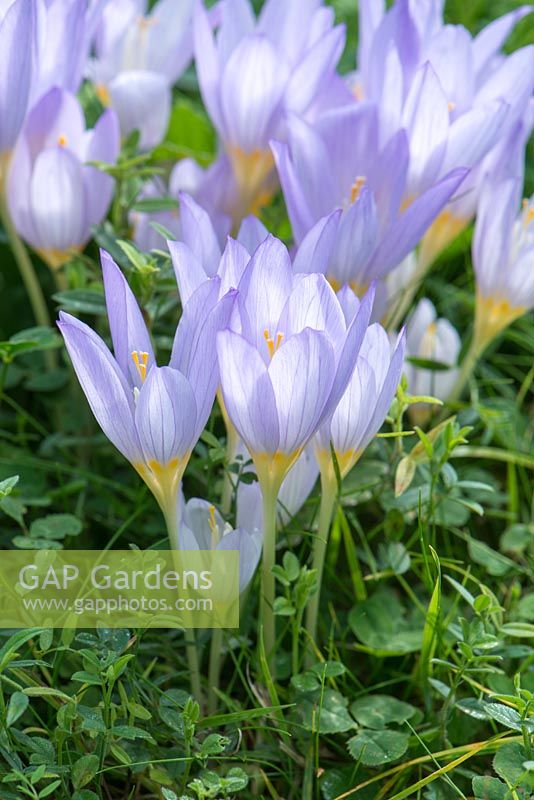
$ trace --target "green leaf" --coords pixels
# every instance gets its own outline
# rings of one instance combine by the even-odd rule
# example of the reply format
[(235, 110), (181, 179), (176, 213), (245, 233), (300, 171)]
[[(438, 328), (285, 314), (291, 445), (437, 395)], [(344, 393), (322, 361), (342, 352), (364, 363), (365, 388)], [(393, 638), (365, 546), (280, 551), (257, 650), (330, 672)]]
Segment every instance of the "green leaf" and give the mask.
[(350, 711), (360, 725), (364, 727), (376, 729), (382, 729), (386, 727), (391, 723), (402, 723), (411, 718), (418, 712), (415, 707), (392, 696), (377, 694), (375, 695), (368, 695), (353, 702), (350, 707)]
[(500, 541), (500, 547), (503, 551), (518, 555), (520, 555), (529, 547), (534, 547), (534, 525), (527, 525), (517, 524), (509, 527), (502, 535)]
[(58, 550), (62, 548), (62, 545), (57, 541), (45, 539), (36, 539), (29, 536), (24, 536), (20, 535), (13, 538), (13, 545), (19, 549), (24, 550)]
[(328, 734), (345, 732), (357, 726), (347, 710), (348, 702), (341, 694), (327, 687), (324, 692), (318, 691), (315, 699), (305, 698), (298, 705), (299, 711), (302, 717), (304, 726), (309, 730), (316, 731), (323, 734)]
[(470, 558), (476, 563), (484, 567), (489, 574), (498, 577), (504, 575), (516, 566), (514, 562), (491, 548), (483, 542), (470, 538), (468, 541), (468, 550)]
[(526, 622), (512, 622), (502, 625), (500, 632), (507, 636), (521, 638), (534, 638), (534, 625)]
[(488, 715), (495, 720), (506, 727), (513, 730), (520, 731), (522, 730), (522, 722), (520, 714), (514, 709), (502, 704), (496, 703), (485, 703), (485, 709)]
[(379, 766), (397, 760), (406, 752), (409, 742), (409, 734), (400, 731), (378, 730), (363, 730), (347, 741), (349, 752), (354, 759), (360, 761), (367, 766)]
[(44, 798), (49, 797), (61, 784), (61, 780), (59, 779), (50, 784), (42, 790), (40, 791), (38, 796), (39, 800), (44, 800)]
[(141, 739), (154, 742), (154, 740), (150, 733), (142, 729), (133, 726), (119, 725), (120, 726), (115, 726), (110, 729), (111, 733), (120, 738), (124, 738), (128, 740), (132, 740)]
[(346, 668), (340, 661), (324, 661), (326, 662), (317, 663), (310, 667), (310, 670), (321, 679), (326, 678), (334, 678), (342, 675), (346, 672)]
[(205, 165), (210, 162), (215, 152), (215, 136), (213, 128), (205, 112), (199, 107), (184, 99), (180, 99), (173, 107), (167, 133), (164, 141), (154, 152), (153, 156), (154, 160), (175, 160), (186, 156), (193, 156), (200, 163)]
[(7, 710), (6, 719), (6, 726), (9, 727), (15, 723), (20, 718), (27, 708), (29, 704), (29, 698), (23, 692), (16, 691), (11, 696)]
[(493, 760), (493, 767), (498, 776), (513, 785), (518, 785), (526, 771), (524, 765), (528, 758), (524, 749), (518, 742), (511, 742), (503, 745), (496, 754)]
[(13, 476), (0, 481), (0, 498), (8, 496), (19, 481), (19, 475)]
[(507, 786), (503, 782), (496, 778), (488, 776), (478, 776), (472, 779), (473, 793), (476, 800), (510, 800), (510, 793)]
[(368, 648), (377, 654), (387, 656), (399, 655), (419, 651), (422, 643), (423, 623), (422, 618), (418, 625), (408, 619), (397, 595), (392, 591), (385, 589), (381, 589), (370, 598), (352, 609), (348, 618), (349, 624), (358, 639)]
[(60, 540), (70, 536), (78, 536), (81, 532), (83, 527), (81, 521), (76, 517), (70, 514), (52, 514), (34, 521), (31, 525), (30, 530), (30, 536), (37, 539), (56, 540)]
[(97, 755), (92, 754), (83, 756), (75, 762), (72, 768), (72, 782), (75, 788), (78, 789), (88, 784), (95, 776), (98, 772), (100, 761)]
[(105, 316), (107, 312), (103, 292), (89, 289), (76, 289), (59, 292), (53, 295), (53, 299), (57, 302), (62, 310), (75, 313), (83, 313), (101, 316)]

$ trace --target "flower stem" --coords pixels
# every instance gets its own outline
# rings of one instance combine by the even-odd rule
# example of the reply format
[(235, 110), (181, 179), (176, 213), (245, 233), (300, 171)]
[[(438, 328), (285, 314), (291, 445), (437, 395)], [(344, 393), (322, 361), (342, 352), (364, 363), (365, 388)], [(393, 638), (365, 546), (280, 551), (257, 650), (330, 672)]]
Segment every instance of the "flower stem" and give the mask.
[(275, 589), (275, 577), (272, 571), (275, 564), (276, 554), (276, 517), (277, 491), (262, 485), (263, 505), (263, 532), (264, 536), (262, 570), (260, 616), (260, 623), (263, 629), (264, 645), (265, 651), (271, 672), (275, 678), (274, 660), (276, 636), (274, 611)]
[(38, 325), (50, 328), (51, 322), (50, 317), (45, 299), (32, 262), (25, 247), (14, 226), (8, 209), (6, 199), (3, 195), (0, 204), (0, 213), (3, 225), (7, 235), (9, 243), (29, 297), (35, 319)]
[(479, 357), (482, 351), (476, 336), (474, 336), (467, 352), (462, 362), (460, 370), (456, 381), (447, 400), (447, 403), (454, 403), (460, 398), (465, 386), (470, 379)]
[(208, 714), (214, 714), (217, 710), (218, 700), (217, 691), (220, 685), (220, 674), (222, 665), (223, 629), (213, 629), (210, 648), (209, 675), (208, 704)]
[(337, 484), (335, 478), (324, 469), (321, 473), (321, 497), (317, 535), (314, 537), (312, 566), (316, 571), (317, 589), (310, 599), (307, 610), (306, 619), (306, 630), (310, 640), (315, 641), (317, 636), (318, 615), (320, 602), (320, 597), (326, 552), (334, 507), (337, 493)]
[(185, 630), (186, 652), (190, 676), (191, 692), (195, 699), (202, 708), (202, 692), (200, 680), (200, 667), (196, 639), (194, 629)]

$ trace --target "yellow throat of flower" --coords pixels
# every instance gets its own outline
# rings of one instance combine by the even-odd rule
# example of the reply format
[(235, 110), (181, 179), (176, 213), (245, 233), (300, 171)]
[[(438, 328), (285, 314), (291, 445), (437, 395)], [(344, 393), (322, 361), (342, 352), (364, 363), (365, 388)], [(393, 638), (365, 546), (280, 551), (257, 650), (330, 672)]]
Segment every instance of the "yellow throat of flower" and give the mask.
[(485, 297), (478, 291), (476, 301), (475, 330), (475, 338), (480, 352), (499, 334), (514, 321), (523, 315), (527, 309), (523, 306), (513, 306), (508, 299), (498, 296)]
[(256, 149), (248, 153), (237, 147), (228, 147), (228, 153), (235, 177), (239, 194), (238, 207), (233, 210), (234, 222), (236, 226), (240, 223), (241, 219), (248, 214), (257, 214), (271, 199), (274, 190), (268, 183), (274, 169), (274, 160), (270, 150)]

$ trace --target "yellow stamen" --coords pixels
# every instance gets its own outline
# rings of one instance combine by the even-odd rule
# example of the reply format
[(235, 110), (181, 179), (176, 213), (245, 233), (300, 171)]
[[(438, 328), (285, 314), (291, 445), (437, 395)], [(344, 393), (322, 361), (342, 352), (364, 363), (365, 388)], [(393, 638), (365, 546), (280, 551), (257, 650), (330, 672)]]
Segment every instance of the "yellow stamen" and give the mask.
[(276, 341), (271, 337), (268, 329), (265, 329), (263, 334), (266, 341), (269, 353), (271, 359), (280, 346), (284, 337), (284, 333), (278, 332), (276, 336)]
[(216, 511), (214, 506), (210, 504), (209, 509), (209, 525), (212, 536), (212, 546), (215, 547), (218, 543), (220, 539), (220, 534), (216, 519)]
[(449, 102), (448, 104), (448, 108), (449, 112), (450, 112), (454, 111), (456, 107), (456, 103), (452, 102)]
[(353, 204), (357, 200), (360, 195), (362, 189), (366, 182), (366, 176), (357, 176), (351, 187), (350, 199), (350, 203)]
[(528, 201), (525, 200), (524, 203), (525, 211), (524, 215), (523, 224), (524, 228), (528, 228), (534, 219), (534, 205), (530, 208), (528, 208)]
[(144, 382), (146, 378), (149, 355), (147, 352), (133, 351), (131, 355), (140, 376), (142, 382)]
[(353, 94), (356, 100), (359, 101), (363, 101), (364, 97), (364, 93), (362, 85), (359, 82), (354, 85), (353, 90)]
[(58, 138), (58, 142), (59, 146), (64, 147), (66, 147), (68, 143), (67, 137), (63, 134), (61, 134)]
[(103, 83), (95, 84), (95, 92), (102, 105), (105, 107), (111, 106), (111, 96), (109, 91), (107, 87)]

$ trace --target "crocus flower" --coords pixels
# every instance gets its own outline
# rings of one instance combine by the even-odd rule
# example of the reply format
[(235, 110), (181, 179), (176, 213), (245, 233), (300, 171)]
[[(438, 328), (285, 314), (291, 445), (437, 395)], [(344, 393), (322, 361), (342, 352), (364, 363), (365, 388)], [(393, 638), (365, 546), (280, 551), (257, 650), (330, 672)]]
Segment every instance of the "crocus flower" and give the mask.
[[(474, 37), (462, 26), (444, 25), (442, 4), (399, 0), (386, 12), (384, 4), (363, 0), (360, 4), (360, 41), (358, 71), (354, 84), (356, 97), (378, 104), (381, 141), (385, 140), (403, 126), (409, 135), (411, 161), (408, 178), (410, 196), (416, 196), (432, 179), (457, 166), (476, 168), (496, 144), (505, 137), (524, 112), (534, 86), (534, 48), (526, 47), (508, 56), (503, 55), (500, 50), (517, 21), (532, 10), (531, 6), (522, 6), (494, 21)], [(426, 268), (450, 241), (467, 226), (471, 217), (465, 215), (462, 203), (443, 210), (426, 236), (420, 256)], [(468, 189), (462, 185), (462, 194)]]
[(147, 0), (115, 0), (104, 8), (95, 39), (95, 55), (89, 65), (88, 74), (95, 84), (97, 92), (104, 105), (113, 107), (119, 116), (121, 131), (125, 135), (136, 129), (140, 131), (140, 146), (146, 150), (159, 143), (165, 134), (170, 114), (172, 86), (185, 70), (192, 57), (192, 36), (191, 19), (194, 0), (159, 0), (149, 12)]
[(384, 277), (407, 256), (461, 184), (467, 173), (467, 169), (455, 169), (431, 185), (406, 207), (401, 207), (407, 191), (407, 178), (410, 161), (409, 143), (406, 131), (400, 130), (381, 148), (378, 143), (376, 110), (373, 106), (361, 104), (326, 114), (312, 127), (294, 117), (288, 122), (288, 143), (273, 142), (272, 146), (295, 238), (299, 242), (316, 222), (337, 208), (342, 209), (332, 255), (328, 263), (327, 276), (336, 290), (347, 283), (360, 294), (374, 279)]
[[(405, 368), (409, 393), (416, 396), (432, 396), (446, 402), (454, 386), (458, 375), (457, 363), (461, 347), (460, 335), (448, 320), (437, 317), (436, 309), (429, 299), (424, 298), (419, 302), (407, 324), (406, 355), (420, 360), (437, 362), (437, 366), (448, 366), (448, 369), (430, 369), (407, 362)], [(418, 403), (410, 407), (410, 412), (415, 419), (424, 421), (428, 413), (428, 405)]]
[[(377, 323), (373, 323), (367, 330), (361, 346), (354, 371), (344, 394), (331, 417), (322, 427), (316, 439), (316, 454), (323, 480), (326, 475), (331, 486), (336, 484), (330, 445), (334, 450), (342, 479), (353, 468), (382, 425), (395, 395), (400, 380), (404, 362), (405, 334), (401, 333), (393, 347), (384, 329)], [(348, 286), (340, 292), (340, 298), (348, 323), (359, 310), (359, 302)]]
[[(4, 173), (8, 153), (13, 147), (25, 120), (35, 75), (36, 50), (37, 46), (37, 0), (10, 0), (1, 4), (0, 15), (0, 51), (1, 55), (0, 76), (0, 161), (0, 173)], [(2, 182), (6, 175), (1, 174)]]
[(269, 138), (280, 136), (284, 114), (289, 110), (299, 114), (306, 114), (323, 87), (335, 76), (335, 67), (343, 49), (344, 31), (342, 26), (333, 27), (333, 10), (321, 7), (313, 0), (295, 4), (267, 0), (256, 22), (248, 0), (227, 0), (222, 5), (222, 19), (217, 39), (213, 38), (207, 14), (200, 3), (196, 10), (194, 20), (195, 55), (200, 88), (204, 102), (221, 140), (220, 168), (230, 173), (234, 184), (232, 207), (223, 209), (232, 216), (236, 226), (245, 214), (256, 212), (270, 197), (275, 186), (272, 155), (269, 149)]
[(92, 227), (100, 223), (107, 212), (112, 197), (113, 183), (112, 178), (86, 162), (93, 161), (115, 163), (119, 149), (119, 132), (115, 113), (109, 110), (101, 116), (93, 130), (87, 132), (81, 107), (75, 96), (65, 90), (51, 89), (32, 109), (12, 156), (8, 177), (8, 199), (11, 216), (18, 231), (53, 269), (59, 268), (73, 251), (81, 251), (89, 239)]
[(337, 297), (321, 274), (295, 275), (286, 248), (271, 235), (259, 247), (245, 269), (238, 287), (241, 334), (228, 330), (220, 333), (217, 341), (223, 398), (230, 418), (251, 454), (262, 489), (277, 492), (285, 475), (321, 424), (335, 409), (349, 381), (371, 312), (373, 291), (368, 293), (358, 313), (348, 326)]
[(225, 522), (219, 511), (210, 503), (199, 498), (193, 498), (184, 504), (180, 517), (179, 536), (179, 547), (183, 550), (237, 550), (239, 554), (240, 569), (239, 576), (239, 592), (243, 592), (251, 581), (259, 562), (262, 548), (262, 539), (261, 528), (254, 526), (232, 528), (229, 524)]
[(519, 214), (522, 181), (512, 178), (495, 178), (489, 174), (482, 190), (477, 216), (472, 250), (477, 288), (475, 338), (479, 351), (512, 322), (534, 307), (534, 197), (523, 202), (523, 208)]
[(169, 366), (157, 367), (149, 334), (140, 309), (124, 277), (109, 255), (103, 252), (102, 261), (107, 308), (114, 354), (90, 327), (68, 314), (62, 313), (58, 324), (77, 375), (94, 415), (107, 437), (130, 462), (152, 491), (165, 515), (172, 542), (176, 544), (176, 513), (181, 479), (193, 448), (205, 425), (212, 407), (218, 380), (215, 340), (216, 332), (227, 324), (235, 298), (231, 293), (220, 301), (218, 280), (204, 284), (185, 307), (177, 329)]

